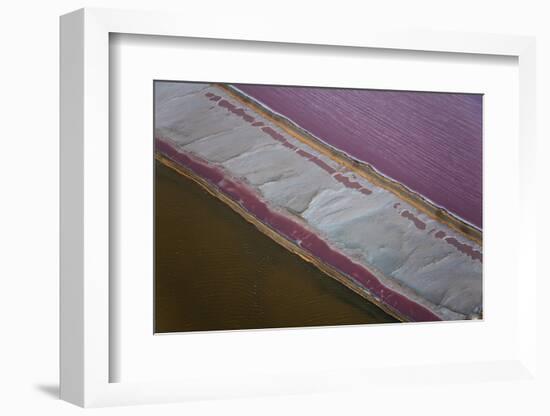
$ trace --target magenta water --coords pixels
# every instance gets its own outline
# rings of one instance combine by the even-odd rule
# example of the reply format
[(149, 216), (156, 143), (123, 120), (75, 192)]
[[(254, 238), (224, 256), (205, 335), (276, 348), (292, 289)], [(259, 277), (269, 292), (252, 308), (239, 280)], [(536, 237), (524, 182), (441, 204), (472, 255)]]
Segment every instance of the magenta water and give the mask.
[(442, 207), (482, 229), (482, 94), (412, 92), (248, 85), (236, 84), (237, 88), (286, 117), (328, 144), (341, 150), (354, 158), (368, 163), (384, 174), (398, 181)]

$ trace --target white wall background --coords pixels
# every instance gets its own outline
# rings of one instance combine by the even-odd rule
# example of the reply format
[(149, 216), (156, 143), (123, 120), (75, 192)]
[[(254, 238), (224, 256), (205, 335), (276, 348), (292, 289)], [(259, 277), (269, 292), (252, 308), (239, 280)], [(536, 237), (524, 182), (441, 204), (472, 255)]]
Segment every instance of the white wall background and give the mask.
[[(468, 30), (479, 32), (536, 35), (538, 44), (538, 101), (539, 159), (538, 190), (546, 193), (539, 202), (539, 251), (544, 254), (549, 246), (541, 236), (549, 234), (548, 219), (543, 217), (548, 196), (548, 169), (550, 129), (547, 119), (550, 113), (550, 11), (546, 9), (546, 1), (465, 0), (459, 1), (429, 0), (367, 1), (249, 1), (89, 0), (85, 2), (62, 0), (40, 1), (23, 0), (3, 3), (0, 9), (1, 53), (0, 76), (1, 136), (0, 161), (2, 197), (0, 208), (0, 323), (0, 413), (8, 415), (29, 414), (76, 414), (83, 410), (56, 399), (58, 366), (58, 163), (58, 16), (83, 6), (190, 11), (190, 18), (208, 20), (209, 14), (236, 15), (280, 21), (281, 31), (288, 25), (325, 24), (328, 30), (338, 30), (339, 25), (367, 26), (371, 22), (387, 21), (390, 26), (430, 28), (444, 30)], [(474, 386), (461, 383), (418, 388), (389, 387), (383, 397), (341, 393), (319, 395), (187, 403), (181, 404), (92, 410), (102, 415), (156, 414), (309, 414), (384, 413), (388, 415), (416, 411), (426, 414), (462, 415), (495, 414), (550, 415), (550, 406), (545, 399), (550, 391), (550, 384), (534, 389), (528, 382), (520, 385), (500, 382)], [(549, 374), (548, 309), (543, 301), (550, 292), (550, 284), (543, 282), (538, 289), (542, 368)]]

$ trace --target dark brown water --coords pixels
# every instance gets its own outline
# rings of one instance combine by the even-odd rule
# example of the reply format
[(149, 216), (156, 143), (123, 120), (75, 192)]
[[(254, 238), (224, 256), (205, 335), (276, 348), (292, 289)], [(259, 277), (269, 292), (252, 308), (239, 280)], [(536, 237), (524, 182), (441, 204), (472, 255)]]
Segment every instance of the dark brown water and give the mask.
[(157, 162), (156, 166), (155, 219), (156, 256), (155, 265), (155, 320), (156, 332), (173, 332), (310, 326), (396, 322), (393, 318), (378, 308), (262, 234), (255, 227), (192, 181)]

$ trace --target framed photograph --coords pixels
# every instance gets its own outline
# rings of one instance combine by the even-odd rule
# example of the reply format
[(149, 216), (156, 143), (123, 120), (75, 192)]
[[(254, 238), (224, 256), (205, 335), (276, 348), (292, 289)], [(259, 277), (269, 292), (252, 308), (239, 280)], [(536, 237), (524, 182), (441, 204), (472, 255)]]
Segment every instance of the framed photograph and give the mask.
[[(207, 28), (174, 14), (85, 9), (61, 17), (61, 398), (83, 407), (363, 388), (376, 389), (396, 378), (408, 384), (428, 380), (525, 380), (535, 372), (535, 287), (533, 219), (527, 214), (534, 204), (531, 176), (534, 168), (535, 50), (532, 37), (452, 33), (366, 31), (362, 33), (284, 30), (268, 25), (238, 35), (223, 20)], [(518, 227), (506, 227), (513, 217)]]

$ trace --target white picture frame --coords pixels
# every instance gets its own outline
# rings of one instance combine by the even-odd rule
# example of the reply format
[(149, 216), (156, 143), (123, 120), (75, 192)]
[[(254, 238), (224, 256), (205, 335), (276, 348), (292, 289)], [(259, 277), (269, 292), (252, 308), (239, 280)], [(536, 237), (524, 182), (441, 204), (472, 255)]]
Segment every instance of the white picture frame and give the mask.
[(194, 377), (181, 381), (113, 382), (110, 367), (117, 356), (110, 347), (112, 332), (110, 312), (113, 308), (109, 253), (110, 227), (110, 171), (113, 167), (109, 154), (109, 35), (115, 33), (141, 35), (274, 42), (286, 44), (329, 45), (340, 47), (372, 48), (462, 54), (503, 55), (518, 58), (519, 86), (520, 192), (519, 209), (521, 215), (515, 248), (518, 258), (518, 268), (524, 272), (517, 293), (518, 329), (516, 354), (504, 360), (462, 364), (443, 362), (436, 368), (420, 363), (416, 373), (422, 380), (442, 371), (466, 379), (469, 374), (481, 371), (493, 371), (507, 378), (522, 380), (536, 375), (536, 305), (534, 297), (536, 284), (535, 255), (535, 218), (527, 213), (534, 211), (535, 203), (533, 184), (535, 128), (535, 40), (529, 37), (459, 33), (352, 31), (327, 34), (323, 29), (305, 31), (290, 27), (282, 31), (275, 25), (265, 24), (237, 32), (235, 23), (220, 19), (207, 27), (177, 14), (97, 9), (83, 9), (61, 17), (61, 349), (61, 398), (82, 407), (178, 401), (199, 397), (231, 397), (278, 392), (320, 392), (342, 387), (341, 376), (346, 373), (357, 383), (369, 383), (389, 376), (401, 377), (399, 370), (383, 368), (364, 374), (349, 369), (335, 372), (334, 382), (296, 377), (291, 370), (283, 368), (280, 376), (250, 383), (235, 383), (235, 374), (221, 374), (217, 381)]

